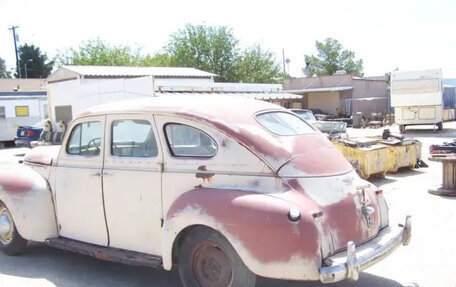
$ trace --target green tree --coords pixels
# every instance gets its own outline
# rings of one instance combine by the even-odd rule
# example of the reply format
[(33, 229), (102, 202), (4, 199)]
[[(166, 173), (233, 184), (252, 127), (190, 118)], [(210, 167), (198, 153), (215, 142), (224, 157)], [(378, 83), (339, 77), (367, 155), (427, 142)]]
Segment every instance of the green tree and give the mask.
[(141, 48), (133, 49), (128, 46), (113, 46), (105, 42), (99, 38), (82, 42), (77, 49), (73, 48), (58, 53), (56, 60), (58, 65), (82, 65), (105, 66), (170, 66), (170, 61), (168, 55), (163, 53), (158, 53), (152, 56), (148, 54), (144, 56), (140, 53)]
[(111, 46), (98, 38), (96, 39), (92, 39), (82, 43), (77, 49), (71, 48), (68, 51), (60, 52), (57, 57), (58, 64), (69, 65), (78, 65), (113, 66), (135, 66), (139, 65), (141, 58), (139, 49), (133, 50), (127, 46)]
[(318, 75), (332, 75), (339, 70), (344, 70), (348, 73), (358, 76), (363, 76), (363, 60), (355, 60), (355, 52), (345, 49), (338, 40), (332, 38), (328, 38), (321, 42), (316, 41), (316, 48), (318, 53), (316, 56), (312, 55), (305, 55), (306, 67), (302, 69), (305, 75), (309, 76)]
[[(54, 62), (48, 60), (46, 53), (42, 53), (39, 47), (32, 45), (24, 44), (18, 48), (19, 58), (19, 67), (21, 70), (21, 78), (25, 78), (27, 75), (27, 78), (45, 78), (51, 73)], [(16, 77), (18, 77), (18, 71), (16, 71)]]
[(239, 52), (238, 46), (238, 41), (233, 35), (232, 30), (226, 27), (216, 27), (200, 25), (188, 25), (171, 35), (168, 43), (164, 48), (169, 57), (171, 66), (178, 66), (191, 67), (214, 73), (218, 75), (217, 80), (225, 82), (234, 80), (234, 68)]
[(9, 78), (11, 77), (10, 72), (7, 71), (7, 66), (6, 68), (5, 60), (1, 58), (0, 59), (0, 78)]
[(273, 53), (267, 50), (263, 50), (260, 45), (255, 45), (243, 51), (236, 62), (235, 69), (235, 81), (255, 83), (275, 83), (283, 76), (281, 73), (280, 68)]
[(153, 56), (149, 55), (147, 55), (141, 58), (140, 61), (139, 65), (142, 66), (151, 66), (162, 67), (171, 66), (170, 59), (170, 58), (167, 54), (163, 53), (158, 53)]

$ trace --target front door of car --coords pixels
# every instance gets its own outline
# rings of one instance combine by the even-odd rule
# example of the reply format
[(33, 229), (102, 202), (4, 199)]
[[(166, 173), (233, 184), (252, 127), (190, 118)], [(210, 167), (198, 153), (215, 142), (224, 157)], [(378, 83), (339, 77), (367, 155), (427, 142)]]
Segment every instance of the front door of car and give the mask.
[(153, 115), (133, 114), (123, 114), (121, 115), (108, 115), (106, 121), (105, 161), (103, 171), (103, 182), (104, 198), (109, 236), (109, 246), (124, 249), (156, 255), (161, 255), (161, 236), (162, 210), (161, 187), (162, 152), (159, 143)]
[(69, 136), (62, 146), (57, 163), (55, 174), (56, 207), (59, 232), (60, 236), (89, 243), (106, 246), (108, 243), (108, 238), (105, 219), (103, 203), (102, 180), (101, 176), (103, 163), (104, 136), (105, 116), (96, 116), (78, 119), (72, 125)]

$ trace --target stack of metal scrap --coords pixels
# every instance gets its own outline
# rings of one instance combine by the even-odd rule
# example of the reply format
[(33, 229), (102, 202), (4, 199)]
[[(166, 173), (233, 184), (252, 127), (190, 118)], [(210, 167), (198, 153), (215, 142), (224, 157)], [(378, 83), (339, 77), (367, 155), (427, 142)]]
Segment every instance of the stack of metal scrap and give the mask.
[(437, 145), (431, 145), (429, 149), (431, 155), (436, 154), (452, 154), (456, 153), (456, 139), (452, 141), (454, 142), (444, 142), (443, 144)]

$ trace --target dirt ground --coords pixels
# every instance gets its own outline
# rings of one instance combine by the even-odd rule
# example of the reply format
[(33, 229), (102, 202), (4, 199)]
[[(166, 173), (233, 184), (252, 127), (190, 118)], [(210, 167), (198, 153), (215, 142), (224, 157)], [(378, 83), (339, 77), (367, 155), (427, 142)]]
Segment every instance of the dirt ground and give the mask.
[[(428, 193), (426, 188), (441, 183), (441, 164), (427, 161), (429, 144), (440, 143), (456, 138), (456, 122), (444, 123), (444, 132), (433, 132), (430, 126), (415, 127), (407, 132), (406, 136), (416, 138), (423, 142), (423, 159), (429, 164), (428, 168), (401, 171), (395, 174), (388, 174), (385, 178), (370, 180), (382, 189), (390, 207), (390, 223), (403, 222), (406, 213), (412, 215), (412, 240), (409, 246), (400, 248), (388, 258), (363, 272), (357, 282), (344, 282), (328, 285), (316, 283), (291, 282), (259, 278), (256, 287), (282, 287), (347, 286), (392, 287), (403, 286), (456, 287), (456, 264), (454, 258), (456, 254), (456, 198), (439, 197)], [(114, 263), (99, 261), (92, 258), (53, 249), (41, 244), (32, 243), (23, 255), (15, 257), (7, 257), (0, 254), (0, 287), (25, 286), (40, 287), (57, 286), (61, 287), (80, 286), (120, 287), (133, 286), (166, 287), (170, 286), (181, 287), (177, 271), (170, 272), (145, 268), (125, 266)], [(382, 129), (348, 130), (350, 136), (381, 135)], [(397, 133), (397, 127), (392, 127), (392, 131)]]

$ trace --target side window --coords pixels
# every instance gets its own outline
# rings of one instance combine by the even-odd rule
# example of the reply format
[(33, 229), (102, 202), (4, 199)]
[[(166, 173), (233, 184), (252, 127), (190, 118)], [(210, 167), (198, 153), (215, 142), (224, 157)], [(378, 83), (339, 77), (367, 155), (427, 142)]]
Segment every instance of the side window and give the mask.
[(112, 132), (111, 155), (122, 157), (154, 157), (158, 155), (157, 143), (155, 137), (152, 127), (149, 121), (143, 120), (117, 120), (112, 122)]
[(86, 156), (96, 156), (100, 154), (101, 138), (102, 133), (101, 128), (101, 122), (87, 122), (76, 125), (71, 132), (70, 138), (68, 144), (66, 148), (68, 154)]
[(190, 126), (179, 124), (167, 124), (165, 127), (165, 132), (168, 144), (171, 151), (174, 156), (181, 157), (211, 157), (215, 155), (217, 151), (217, 145), (215, 141), (208, 135), (198, 129)]

